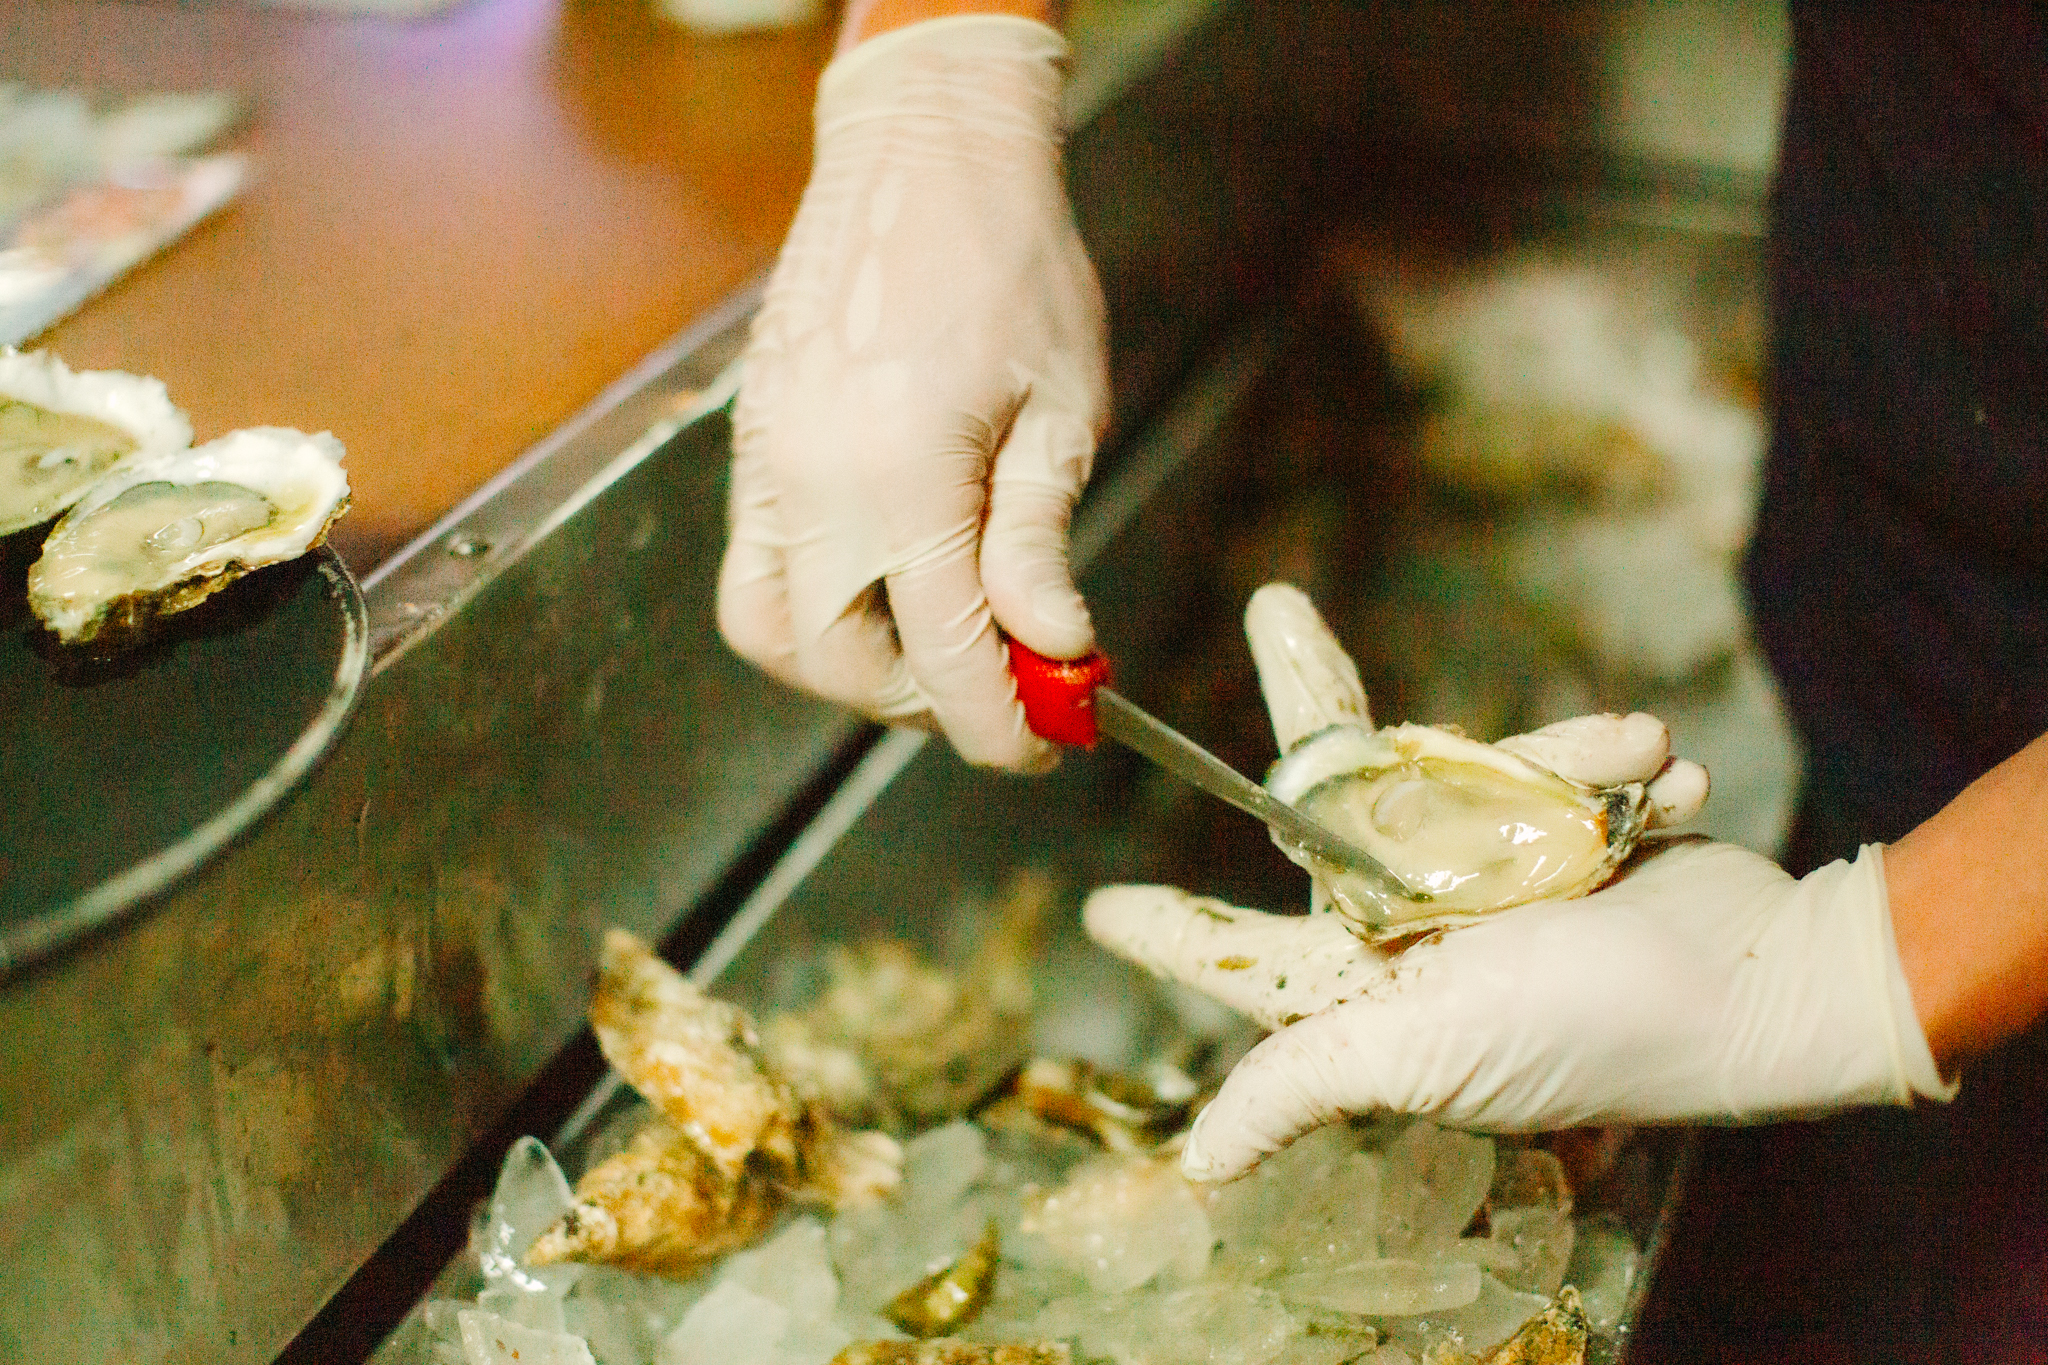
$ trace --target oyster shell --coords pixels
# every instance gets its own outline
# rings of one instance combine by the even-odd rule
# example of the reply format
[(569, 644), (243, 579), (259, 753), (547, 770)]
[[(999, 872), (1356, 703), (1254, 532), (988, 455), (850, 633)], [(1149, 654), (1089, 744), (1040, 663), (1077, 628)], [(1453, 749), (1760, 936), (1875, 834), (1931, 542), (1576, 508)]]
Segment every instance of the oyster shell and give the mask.
[(757, 1239), (791, 1199), (844, 1209), (869, 1205), (887, 1196), (901, 1180), (902, 1148), (885, 1133), (844, 1129), (822, 1105), (801, 1100), (763, 1055), (753, 1020), (740, 1008), (709, 997), (632, 935), (614, 928), (604, 936), (599, 976), (589, 1015), (605, 1057), (660, 1115), (625, 1150), (594, 1167), (578, 1181), (571, 1209), (535, 1241), (527, 1256), (534, 1265), (580, 1260), (666, 1274), (690, 1274), (708, 1261)]
[(114, 371), (74, 372), (52, 354), (0, 348), (0, 536), (43, 524), (63, 513), (123, 460), (169, 454), (185, 448), (193, 437), (189, 419), (171, 403), (161, 381)]
[(1644, 781), (1592, 786), (1573, 781), (1506, 747), (1474, 741), (1453, 727), (1414, 725), (1374, 726), (1356, 667), (1304, 593), (1286, 584), (1269, 584), (1255, 593), (1245, 613), (1247, 635), (1283, 756), (1268, 773), (1267, 790), (1370, 852), (1409, 889), (1397, 895), (1376, 881), (1326, 866), (1275, 836), (1285, 853), (1316, 877), (1317, 905), (1339, 909), (1358, 935), (1374, 942), (1468, 921), (1526, 901), (1581, 895), (1604, 883), (1635, 846), (1655, 814)]
[(322, 542), (330, 525), (347, 507), (349, 486), (341, 467), (342, 447), (329, 433), (310, 435), (283, 428), (251, 428), (192, 449), (131, 455), (89, 488), (52, 531), (28, 577), (29, 602), (40, 618), (68, 644), (138, 629), (157, 616), (187, 609), (251, 570), (299, 556)]
[(1596, 788), (1570, 781), (1497, 746), (1473, 741), (1452, 728), (1406, 724), (1375, 729), (1339, 724), (1309, 737), (1275, 765), (1267, 780), (1269, 790), (1376, 856), (1412, 890), (1409, 898), (1389, 894), (1371, 880), (1325, 869), (1293, 849), (1288, 854), (1315, 873), (1336, 906), (1371, 938), (1386, 938), (1467, 921), (1524, 902), (1582, 895), (1605, 882), (1636, 845), (1648, 824), (1648, 798), (1642, 781)]

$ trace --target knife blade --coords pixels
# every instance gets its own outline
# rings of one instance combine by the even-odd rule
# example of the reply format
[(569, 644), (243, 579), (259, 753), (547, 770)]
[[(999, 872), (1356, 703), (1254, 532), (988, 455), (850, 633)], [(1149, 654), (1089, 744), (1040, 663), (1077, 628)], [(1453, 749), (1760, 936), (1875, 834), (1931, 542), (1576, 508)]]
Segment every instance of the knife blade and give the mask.
[(1008, 645), (1028, 723), (1036, 734), (1061, 743), (1090, 746), (1098, 732), (1124, 744), (1175, 776), (1258, 819), (1330, 871), (1363, 877), (1383, 892), (1410, 900), (1424, 900), (1372, 854), (1288, 805), (1185, 736), (1143, 710), (1110, 687), (1108, 662), (1099, 652), (1074, 661), (1048, 660), (1013, 640)]

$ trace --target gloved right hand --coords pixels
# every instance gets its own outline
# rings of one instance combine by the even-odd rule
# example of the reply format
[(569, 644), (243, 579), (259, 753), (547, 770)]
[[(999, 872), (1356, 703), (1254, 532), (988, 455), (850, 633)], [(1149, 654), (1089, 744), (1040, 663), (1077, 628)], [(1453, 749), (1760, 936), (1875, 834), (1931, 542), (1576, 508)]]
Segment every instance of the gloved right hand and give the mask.
[(1073, 224), (1059, 169), (1059, 96), (1066, 45), (1055, 30), (1026, 18), (974, 15), (929, 20), (868, 39), (834, 61), (820, 82), (814, 171), (755, 322), (736, 411), (730, 539), (719, 581), (718, 624), (735, 650), (789, 683), (883, 719), (935, 721), (970, 762), (1021, 768), (1050, 766), (1054, 751), (1026, 728), (997, 627), (1049, 658), (1075, 658), (1093, 646), (1092, 625), (1067, 567), (1067, 526), (1107, 417), (1104, 310), (1098, 285)]

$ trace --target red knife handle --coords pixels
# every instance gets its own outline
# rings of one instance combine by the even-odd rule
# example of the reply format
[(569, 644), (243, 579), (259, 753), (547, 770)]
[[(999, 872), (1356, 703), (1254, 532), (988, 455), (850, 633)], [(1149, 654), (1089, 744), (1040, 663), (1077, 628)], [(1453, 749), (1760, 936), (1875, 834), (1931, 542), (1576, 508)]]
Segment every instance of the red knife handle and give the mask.
[(1094, 703), (1095, 688), (1111, 683), (1111, 670), (1107, 658), (1099, 650), (1075, 660), (1047, 659), (1013, 638), (1007, 640), (1010, 663), (1029, 727), (1036, 735), (1059, 744), (1092, 748), (1099, 738)]

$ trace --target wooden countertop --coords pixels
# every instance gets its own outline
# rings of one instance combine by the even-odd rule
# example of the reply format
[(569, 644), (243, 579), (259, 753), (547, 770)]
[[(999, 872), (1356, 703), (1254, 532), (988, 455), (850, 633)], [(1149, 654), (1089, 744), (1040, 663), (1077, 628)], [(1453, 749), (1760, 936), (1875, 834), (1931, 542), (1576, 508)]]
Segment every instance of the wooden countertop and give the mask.
[(358, 574), (384, 559), (652, 350), (772, 261), (809, 169), (811, 91), (831, 48), (831, 22), (762, 37), (700, 38), (657, 20), (636, 0), (471, 0), (430, 21), (345, 18), (232, 4), (119, 3), (115, 0), (23, 0), (0, 15), (0, 78), (116, 90), (226, 88), (254, 99), (253, 117), (228, 143), (253, 155), (253, 180), (235, 202), (37, 340), (77, 368), (119, 368), (160, 376), (204, 440), (240, 426), (274, 424), (332, 430), (347, 445), (355, 505), (334, 540)]

